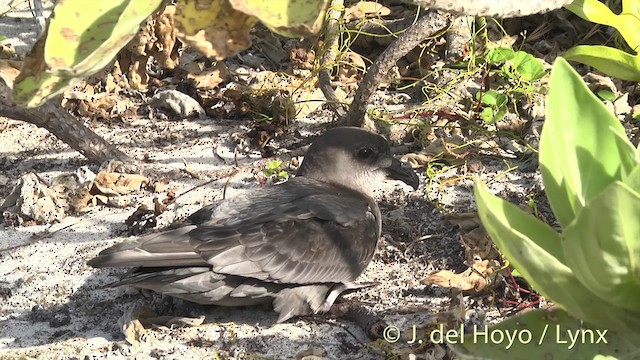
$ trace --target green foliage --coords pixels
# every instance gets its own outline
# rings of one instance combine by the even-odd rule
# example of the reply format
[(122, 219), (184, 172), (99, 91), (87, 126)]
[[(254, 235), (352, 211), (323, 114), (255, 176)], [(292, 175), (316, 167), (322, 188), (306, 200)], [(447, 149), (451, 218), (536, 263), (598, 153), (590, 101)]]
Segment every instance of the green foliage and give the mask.
[(479, 92), (476, 97), (480, 97), (481, 103), (485, 106), (481, 114), (483, 120), (488, 123), (493, 123), (498, 121), (505, 117), (508, 112), (508, 108), (507, 106), (508, 100), (507, 96), (495, 90), (490, 90), (481, 94), (483, 95), (481, 97)]
[(610, 76), (626, 80), (640, 81), (640, 44), (640, 6), (637, 0), (622, 0), (622, 13), (616, 15), (603, 3), (598, 0), (576, 0), (565, 6), (569, 10), (583, 19), (596, 23), (616, 28), (630, 49), (632, 53), (605, 46), (593, 45), (579, 45), (567, 51), (563, 56), (567, 59), (589, 65)]
[[(578, 344), (573, 350), (549, 336), (540, 346), (526, 345), (528, 358), (541, 358), (550, 353), (557, 359), (590, 359), (605, 355), (623, 359), (635, 359), (640, 355), (640, 309), (637, 302), (640, 297), (640, 165), (640, 153), (629, 141), (621, 124), (589, 90), (579, 76), (564, 59), (560, 58), (554, 64), (547, 103), (547, 114), (540, 145), (540, 161), (543, 180), (549, 202), (562, 228), (560, 233), (506, 201), (492, 195), (477, 181), (475, 191), (479, 214), (483, 224), (498, 247), (535, 289), (562, 309), (561, 316), (547, 317), (542, 309), (500, 324), (494, 329), (525, 329), (532, 332), (544, 325), (559, 321), (561, 327), (574, 328), (580, 319), (588, 322), (581, 329), (608, 329), (607, 344)], [(500, 359), (514, 358), (495, 345), (472, 343), (464, 349), (477, 355)]]
[(26, 60), (23, 69), (14, 84), (13, 96), (16, 101), (31, 106), (37, 106), (47, 99), (63, 91), (76, 80), (93, 74), (108, 65), (119, 51), (138, 32), (141, 22), (160, 6), (163, 0), (125, 0), (99, 1), (67, 0), (58, 2), (51, 17), (46, 35), (41, 37), (36, 44), (33, 51)]
[[(464, 339), (464, 346), (456, 347), (462, 359), (470, 358), (505, 359), (548, 359), (579, 360), (600, 358), (601, 359), (635, 359), (640, 355), (640, 351), (633, 338), (622, 336), (617, 332), (581, 323), (563, 310), (557, 309), (555, 311), (543, 310), (530, 311), (510, 318), (488, 329), (481, 327), (469, 330)], [(486, 341), (483, 331), (487, 331)], [(601, 357), (593, 356), (595, 354), (604, 355)], [(504, 341), (497, 341), (502, 337)]]
[(270, 179), (274, 177), (280, 180), (286, 180), (289, 176), (288, 172), (283, 169), (284, 165), (282, 161), (277, 159), (276, 159), (270, 161), (263, 170), (263, 174)]
[(541, 61), (525, 51), (515, 51), (509, 48), (499, 47), (487, 52), (484, 58), (488, 65), (501, 65), (499, 72), (508, 81), (508, 86), (500, 87), (496, 89), (491, 89), (477, 95), (477, 98), (483, 106), (481, 114), (482, 119), (488, 123), (494, 123), (504, 118), (508, 112), (508, 100), (511, 99), (514, 104), (523, 96), (529, 96), (536, 91), (535, 82), (543, 78), (547, 74)]
[(281, 35), (289, 37), (297, 37), (316, 34), (321, 28), (328, 2), (324, 0), (229, 0), (235, 9), (258, 18), (262, 23), (272, 31)]
[(0, 42), (1, 42), (7, 39), (7, 37), (3, 35), (0, 35)]
[[(67, 0), (56, 3), (46, 34), (40, 38), (25, 61), (25, 66), (14, 83), (13, 96), (17, 102), (31, 106), (39, 105), (49, 98), (63, 91), (76, 80), (92, 75), (110, 63), (116, 55), (137, 33), (141, 24), (163, 4), (163, 0), (124, 0), (102, 1)], [(222, 58), (247, 48), (250, 44), (249, 32), (256, 22), (261, 21), (272, 30), (286, 36), (307, 36), (320, 30), (328, 0), (214, 0), (210, 1), (178, 0), (175, 17), (176, 27), (180, 29), (179, 36), (183, 41), (195, 47), (206, 55)]]

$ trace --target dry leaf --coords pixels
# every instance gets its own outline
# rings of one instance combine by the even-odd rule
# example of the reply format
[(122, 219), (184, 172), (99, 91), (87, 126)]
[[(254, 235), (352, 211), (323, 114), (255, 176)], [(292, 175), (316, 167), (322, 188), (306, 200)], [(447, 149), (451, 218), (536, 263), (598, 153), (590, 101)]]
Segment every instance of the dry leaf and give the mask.
[(20, 61), (4, 60), (0, 60), (0, 78), (11, 88), (16, 78), (20, 73), (20, 70), (22, 66), (22, 62)]
[(205, 319), (204, 315), (194, 318), (166, 316), (159, 316), (147, 306), (136, 306), (128, 310), (118, 319), (118, 325), (128, 342), (132, 345), (136, 346), (143, 340), (146, 333), (145, 326), (150, 327), (168, 326), (169, 327), (189, 327), (201, 325)]
[(231, 77), (231, 73), (226, 65), (223, 61), (218, 61), (213, 67), (206, 69), (201, 68), (200, 64), (192, 63), (187, 67), (183, 68), (187, 71), (187, 78), (193, 80), (196, 85), (196, 88), (203, 90), (208, 90), (216, 88), (222, 83), (229, 80)]
[(101, 193), (108, 196), (111, 195), (119, 195), (128, 194), (132, 192), (140, 190), (144, 186), (148, 185), (149, 181), (147, 178), (141, 175), (133, 174), (110, 173), (105, 171), (100, 171), (96, 176), (93, 185)]
[(118, 320), (117, 324), (121, 331), (124, 335), (127, 342), (134, 346), (139, 344), (146, 332), (146, 330), (139, 319), (142, 316), (144, 316), (150, 313), (156, 315), (151, 310), (143, 306), (136, 306), (126, 311)]
[(367, 18), (368, 17), (388, 16), (391, 12), (391, 10), (383, 5), (377, 2), (369, 1), (360, 1), (354, 5), (349, 7), (345, 10), (344, 17), (345, 21), (349, 21)]
[(448, 270), (444, 270), (433, 273), (421, 281), (422, 284), (429, 285), (433, 284), (448, 288), (456, 288), (465, 291), (470, 291), (474, 293), (480, 292), (488, 285), (492, 284), (495, 277), (496, 270), (500, 269), (499, 263), (494, 260), (478, 260), (473, 263), (473, 265), (462, 273), (456, 274)]

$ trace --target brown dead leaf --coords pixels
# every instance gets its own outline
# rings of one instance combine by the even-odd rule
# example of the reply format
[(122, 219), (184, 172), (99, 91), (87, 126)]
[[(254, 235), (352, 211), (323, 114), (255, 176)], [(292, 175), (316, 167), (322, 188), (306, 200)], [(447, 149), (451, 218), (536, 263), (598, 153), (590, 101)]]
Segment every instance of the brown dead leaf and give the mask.
[(119, 195), (128, 194), (132, 192), (140, 190), (144, 186), (148, 185), (149, 181), (147, 178), (141, 175), (133, 174), (110, 173), (105, 171), (100, 171), (96, 176), (93, 184), (96, 189), (101, 193), (108, 196), (111, 195)]
[(455, 134), (444, 138), (437, 138), (427, 146), (419, 153), (413, 153), (407, 154), (402, 157), (402, 160), (408, 162), (414, 167), (424, 167), (431, 161), (434, 159), (440, 159), (455, 160), (464, 159), (471, 152), (464, 137)]
[(480, 259), (497, 260), (501, 259), (501, 255), (491, 240), (488, 234), (482, 225), (479, 217), (477, 213), (471, 213), (448, 214), (445, 218), (452, 223), (459, 226), (462, 232), (461, 241), (465, 249), (465, 258), (467, 262), (472, 262), (476, 259)]
[(369, 1), (360, 1), (354, 5), (349, 7), (345, 10), (344, 17), (345, 21), (349, 21), (368, 18), (371, 17), (380, 17), (389, 15), (391, 12), (391, 10), (383, 5), (377, 2)]
[(5, 81), (8, 86), (11, 87), (16, 78), (20, 73), (20, 69), (22, 65), (22, 61), (4, 60), (0, 60), (0, 78)]
[(191, 327), (201, 325), (205, 319), (204, 315), (195, 318), (166, 316), (159, 316), (147, 306), (135, 306), (124, 313), (118, 320), (118, 326), (125, 337), (126, 341), (135, 346), (144, 341), (144, 337), (146, 333), (146, 327)]
[(142, 204), (125, 220), (125, 224), (128, 225), (128, 233), (131, 235), (138, 235), (143, 233), (146, 229), (150, 229), (154, 228), (157, 224), (157, 215), (155, 211), (150, 209), (146, 205)]
[(478, 293), (493, 283), (495, 277), (496, 271), (500, 269), (499, 263), (494, 260), (475, 260), (470, 268), (459, 274), (454, 273), (448, 270), (437, 271), (431, 274), (420, 282), (423, 284), (428, 285), (434, 284), (447, 288), (455, 288), (464, 291), (469, 291), (473, 293)]
[(183, 69), (187, 71), (187, 78), (193, 80), (197, 88), (201, 90), (209, 90), (217, 88), (222, 83), (229, 80), (232, 75), (225, 63), (223, 61), (219, 61), (209, 68), (205, 68), (202, 64), (193, 63)]
[(124, 335), (127, 342), (136, 347), (140, 342), (145, 334), (146, 330), (138, 318), (148, 313), (154, 313), (146, 307), (134, 307), (134, 308), (127, 310), (118, 320), (117, 324), (121, 331)]
[(175, 7), (171, 5), (166, 7), (162, 13), (148, 17), (132, 40), (118, 53), (117, 59), (118, 71), (127, 75), (128, 83), (131, 88), (141, 90), (146, 88), (150, 79), (147, 70), (147, 63), (152, 58), (156, 60), (162, 68), (173, 69), (176, 65), (179, 55), (178, 51), (179, 45), (177, 41), (177, 31), (174, 25), (174, 19)]

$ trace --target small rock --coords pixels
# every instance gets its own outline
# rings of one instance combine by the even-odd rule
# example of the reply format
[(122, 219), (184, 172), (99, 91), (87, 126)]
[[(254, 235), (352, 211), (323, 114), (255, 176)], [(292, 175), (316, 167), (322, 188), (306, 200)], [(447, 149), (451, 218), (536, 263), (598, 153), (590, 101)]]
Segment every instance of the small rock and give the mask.
[(177, 90), (165, 90), (158, 93), (149, 100), (149, 105), (169, 110), (179, 117), (186, 118), (196, 115), (200, 118), (205, 117), (205, 111), (197, 101), (189, 96)]

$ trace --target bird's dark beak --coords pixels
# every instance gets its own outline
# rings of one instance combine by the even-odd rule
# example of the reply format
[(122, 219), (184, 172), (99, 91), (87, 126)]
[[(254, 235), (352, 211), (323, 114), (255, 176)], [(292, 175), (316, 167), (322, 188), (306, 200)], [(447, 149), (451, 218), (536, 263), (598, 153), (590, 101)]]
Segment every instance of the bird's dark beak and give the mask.
[(417, 190), (419, 183), (419, 178), (412, 168), (406, 166), (402, 166), (399, 160), (393, 158), (391, 165), (387, 169), (387, 177), (395, 180), (399, 180), (411, 186), (415, 190)]

